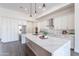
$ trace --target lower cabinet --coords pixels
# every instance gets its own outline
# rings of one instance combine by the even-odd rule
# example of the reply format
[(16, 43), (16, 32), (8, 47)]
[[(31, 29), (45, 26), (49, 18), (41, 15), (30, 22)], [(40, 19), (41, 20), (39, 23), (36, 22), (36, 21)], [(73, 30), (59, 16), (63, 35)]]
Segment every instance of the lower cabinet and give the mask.
[(34, 42), (30, 41), (27, 43), (27, 44), (29, 48), (33, 51), (36, 56), (51, 56), (51, 53), (50, 53), (36, 44)]
[(70, 56), (70, 53), (71, 41), (68, 41), (68, 42), (61, 46), (52, 53), (51, 53), (39, 46), (35, 43), (29, 40), (27, 44), (27, 45), (33, 52), (36, 56)]

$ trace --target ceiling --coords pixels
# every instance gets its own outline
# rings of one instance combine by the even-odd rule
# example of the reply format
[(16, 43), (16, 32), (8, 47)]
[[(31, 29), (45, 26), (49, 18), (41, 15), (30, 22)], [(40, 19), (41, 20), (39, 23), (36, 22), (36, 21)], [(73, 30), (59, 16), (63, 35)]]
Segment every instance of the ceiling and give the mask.
[[(27, 15), (30, 15), (30, 5), (31, 3), (0, 3), (0, 7), (1, 7), (13, 10), (24, 13)], [(52, 8), (53, 8), (62, 4), (65, 4), (63, 3), (45, 3), (46, 5), (46, 10), (42, 10), (44, 9), (39, 7), (42, 7), (43, 3), (37, 3), (36, 5), (37, 15), (41, 14)], [(35, 16), (35, 3), (32, 3), (32, 11), (32, 15)]]

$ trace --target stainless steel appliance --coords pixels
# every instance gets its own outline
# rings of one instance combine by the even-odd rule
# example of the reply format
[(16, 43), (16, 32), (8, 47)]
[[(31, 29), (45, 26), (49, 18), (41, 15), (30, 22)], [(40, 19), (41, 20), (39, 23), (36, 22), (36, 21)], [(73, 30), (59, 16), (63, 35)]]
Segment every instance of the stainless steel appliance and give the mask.
[(25, 43), (25, 39), (26, 31), (26, 25), (19, 25), (19, 40), (23, 45)]

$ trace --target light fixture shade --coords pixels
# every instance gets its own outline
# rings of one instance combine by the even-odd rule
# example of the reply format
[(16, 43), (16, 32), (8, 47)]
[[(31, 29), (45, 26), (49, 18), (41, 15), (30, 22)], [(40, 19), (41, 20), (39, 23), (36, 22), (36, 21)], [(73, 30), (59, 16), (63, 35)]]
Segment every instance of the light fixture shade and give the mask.
[(44, 2), (42, 7), (44, 11), (45, 9), (46, 11), (46, 6)]
[(36, 13), (37, 13), (36, 9), (35, 12)]
[(36, 7), (37, 7), (35, 2), (35, 13), (37, 13), (37, 11)]
[(46, 7), (45, 3), (43, 3), (43, 8)]

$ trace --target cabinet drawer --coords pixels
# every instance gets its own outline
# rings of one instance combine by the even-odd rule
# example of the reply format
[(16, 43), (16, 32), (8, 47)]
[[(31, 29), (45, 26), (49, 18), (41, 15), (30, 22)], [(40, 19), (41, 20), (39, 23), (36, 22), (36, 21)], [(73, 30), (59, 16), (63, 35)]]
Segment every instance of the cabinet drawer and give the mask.
[(50, 53), (36, 44), (34, 42), (30, 41), (29, 42), (28, 44), (27, 44), (30, 49), (36, 54), (34, 55), (41, 56), (50, 56), (52, 54)]

